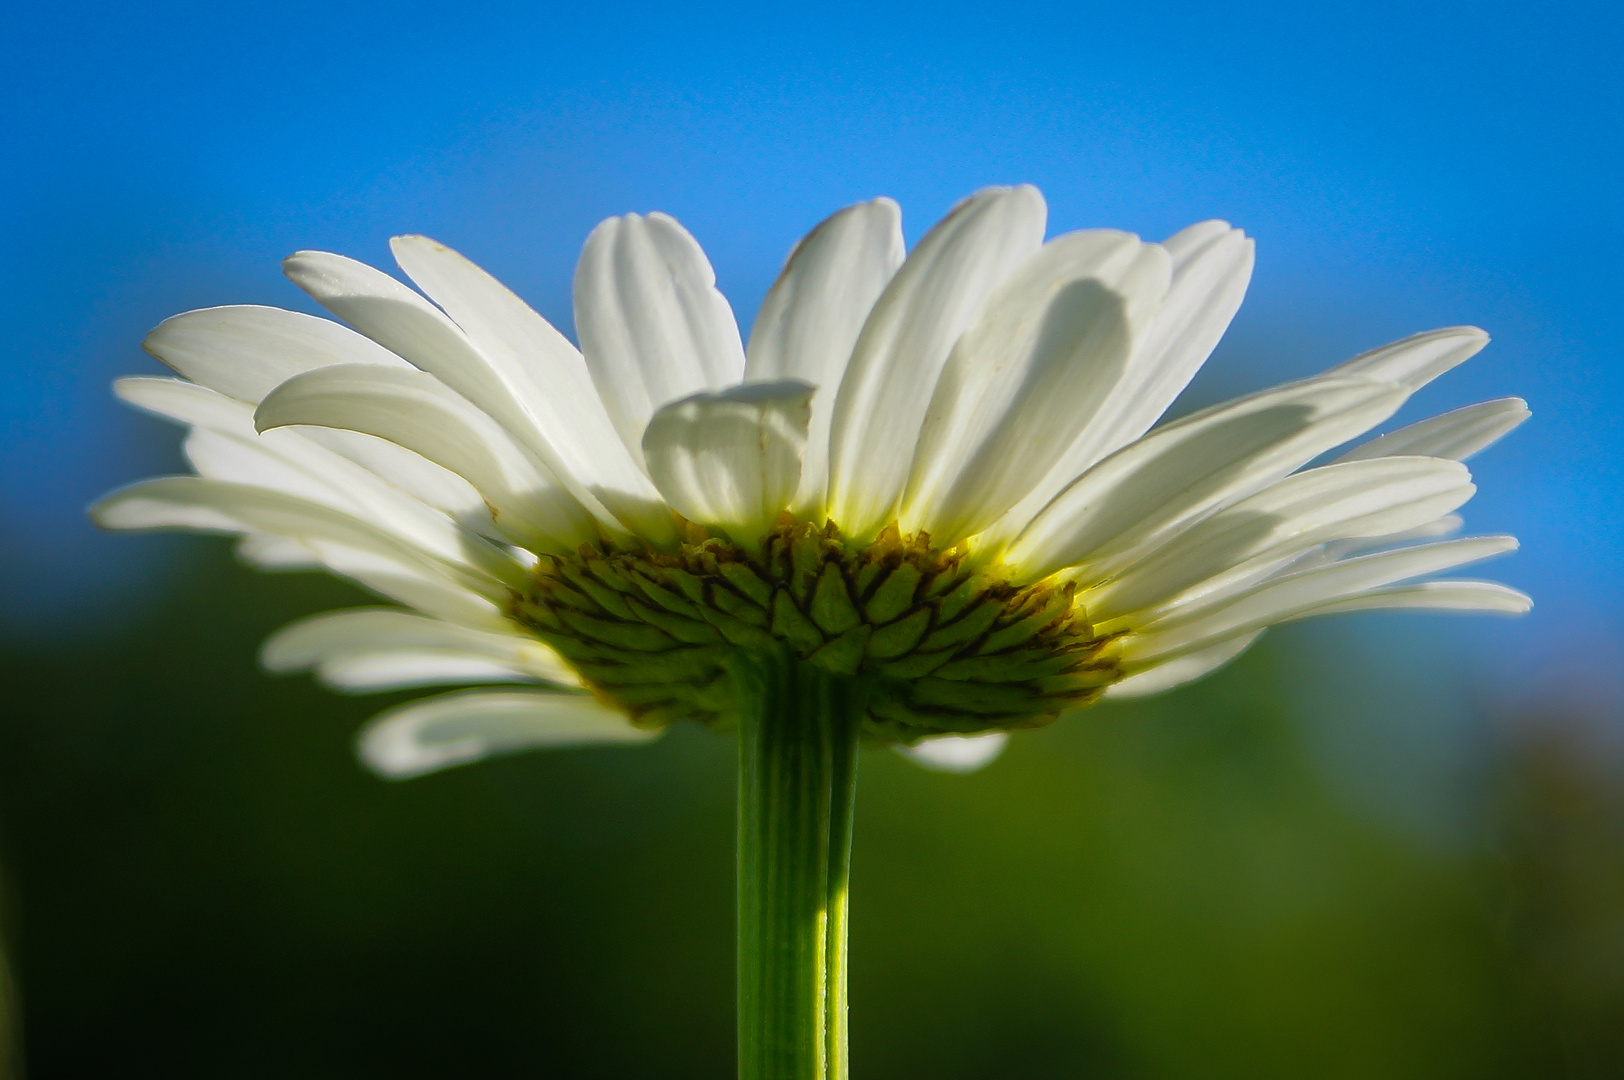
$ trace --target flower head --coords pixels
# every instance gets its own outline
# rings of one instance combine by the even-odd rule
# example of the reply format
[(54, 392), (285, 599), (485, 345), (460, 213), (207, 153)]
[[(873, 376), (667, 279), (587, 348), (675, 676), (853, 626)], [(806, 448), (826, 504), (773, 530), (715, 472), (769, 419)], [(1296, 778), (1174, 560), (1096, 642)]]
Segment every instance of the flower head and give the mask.
[(1424, 578), (1515, 548), (1507, 536), (1447, 540), (1474, 488), (1462, 462), (1528, 416), (1520, 399), (1489, 401), (1376, 437), (1327, 464), (1311, 464), (1388, 420), (1411, 393), (1479, 351), (1488, 337), (1470, 326), (1430, 331), (1366, 353), (1326, 372), (1153, 427), (1223, 335), (1249, 283), (1253, 242), (1223, 222), (1201, 222), (1156, 245), (1117, 230), (1081, 230), (1044, 241), (1046, 205), (1032, 186), (986, 189), (963, 201), (905, 256), (897, 205), (883, 198), (836, 212), (797, 245), (761, 308), (746, 349), (702, 249), (676, 221), (662, 214), (608, 219), (589, 235), (574, 282), (578, 348), (505, 288), (456, 252), (420, 236), (397, 237), (393, 254), (421, 292), (341, 255), (301, 251), (284, 262), (285, 273), (349, 326), (279, 309), (242, 306), (189, 311), (158, 326), (144, 344), (184, 378), (120, 380), (120, 397), (190, 427), (185, 450), (198, 475), (148, 480), (108, 495), (92, 511), (106, 527), (236, 533), (243, 558), (266, 569), (326, 568), (400, 605), (324, 614), (283, 629), (263, 654), (272, 670), (313, 669), (334, 688), (357, 692), (436, 684), (511, 684), (438, 696), (385, 713), (362, 734), (362, 756), (386, 775), (409, 775), (515, 748), (649, 739), (677, 720), (731, 724), (730, 656), (775, 648), (864, 684), (864, 730), (944, 769), (973, 767), (1018, 729), (1099, 699), (1165, 690), (1222, 666), (1272, 624), (1345, 610), (1405, 608), (1522, 613), (1530, 601), (1497, 583)]

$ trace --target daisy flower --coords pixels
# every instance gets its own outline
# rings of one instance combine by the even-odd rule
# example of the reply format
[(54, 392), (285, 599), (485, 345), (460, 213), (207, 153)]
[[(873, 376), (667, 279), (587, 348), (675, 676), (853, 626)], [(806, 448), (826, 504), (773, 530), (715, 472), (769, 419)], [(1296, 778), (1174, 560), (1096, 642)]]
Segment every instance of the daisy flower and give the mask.
[(185, 425), (192, 475), (147, 480), (107, 495), (91, 511), (103, 527), (232, 533), (246, 562), (266, 569), (326, 569), (394, 603), (304, 619), (273, 636), (262, 657), (272, 671), (306, 670), (347, 693), (455, 684), (465, 688), (385, 711), (360, 734), (360, 755), (378, 772), (399, 778), (524, 748), (649, 741), (680, 720), (740, 732), (740, 1067), (744, 1077), (844, 1076), (845, 882), (857, 742), (889, 742), (929, 767), (967, 771), (993, 758), (1009, 735), (1100, 699), (1166, 690), (1222, 667), (1276, 623), (1377, 607), (1521, 614), (1530, 600), (1501, 584), (1434, 576), (1515, 549), (1509, 536), (1449, 539), (1474, 488), (1464, 461), (1528, 417), (1521, 399), (1488, 401), (1384, 434), (1323, 459), (1386, 422), (1414, 392), (1482, 349), (1488, 336), (1472, 326), (1429, 331), (1365, 353), (1323, 373), (1156, 424), (1226, 331), (1249, 283), (1254, 244), (1223, 221), (1200, 222), (1157, 244), (1108, 228), (1045, 237), (1046, 204), (1033, 186), (985, 189), (963, 201), (906, 253), (896, 203), (882, 198), (836, 212), (795, 246), (744, 343), (702, 248), (670, 216), (609, 218), (589, 235), (574, 280), (575, 345), (471, 261), (421, 235), (395, 238), (393, 256), (419, 290), (342, 255), (300, 251), (283, 262), (286, 275), (345, 324), (269, 307), (229, 306), (182, 313), (152, 331), (144, 347), (183, 377), (121, 379), (115, 390), (127, 402)]

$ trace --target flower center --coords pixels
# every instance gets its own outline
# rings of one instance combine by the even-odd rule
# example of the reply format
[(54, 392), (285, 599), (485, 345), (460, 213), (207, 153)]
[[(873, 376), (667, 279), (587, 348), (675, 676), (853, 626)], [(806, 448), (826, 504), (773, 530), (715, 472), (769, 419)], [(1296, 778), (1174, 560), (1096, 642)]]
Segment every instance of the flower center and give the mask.
[(684, 719), (721, 727), (733, 724), (728, 660), (741, 650), (790, 650), (803, 661), (865, 683), (865, 734), (910, 743), (924, 736), (1044, 725), (1064, 710), (1093, 703), (1121, 673), (1077, 604), (1070, 583), (1018, 587), (964, 563), (959, 552), (932, 549), (927, 536), (901, 537), (894, 525), (863, 550), (847, 550), (836, 527), (792, 522), (786, 517), (754, 553), (690, 526), (688, 539), (675, 554), (584, 548), (578, 557), (542, 557), (529, 590), (513, 600), (511, 615), (568, 659), (594, 691), (646, 726), (662, 726)]

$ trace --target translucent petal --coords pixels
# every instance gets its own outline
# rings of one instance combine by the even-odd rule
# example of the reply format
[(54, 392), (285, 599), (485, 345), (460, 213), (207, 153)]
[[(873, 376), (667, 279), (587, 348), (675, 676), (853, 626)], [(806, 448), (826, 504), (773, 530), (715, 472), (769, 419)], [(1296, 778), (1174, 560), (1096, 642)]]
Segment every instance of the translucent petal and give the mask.
[(611, 506), (627, 501), (647, 503), (652, 497), (648, 482), (617, 434), (579, 351), (561, 333), (491, 275), (452, 249), (424, 236), (402, 236), (391, 239), (391, 248), (399, 265), (453, 320), (514, 396), (570, 472)]
[(591, 474), (579, 475), (532, 410), (535, 403), (522, 396), (525, 388), (510, 380), (510, 374), (486, 357), (451, 320), (421, 296), (383, 272), (342, 256), (320, 252), (298, 252), (283, 261), (284, 273), (326, 307), (373, 339), (430, 373), (477, 406), (544, 462), (577, 499), (610, 528), (629, 528), (656, 542), (673, 536), (670, 520), (650, 484), (641, 492), (592, 487)]
[(258, 569), (268, 571), (296, 571), (321, 569), (323, 564), (311, 547), (295, 539), (269, 534), (250, 534), (242, 537), (236, 548), (236, 554), (244, 562)]
[(1300, 472), (1200, 522), (1134, 564), (1115, 579), (1090, 592), (1086, 602), (1090, 617), (1098, 624), (1148, 608), (1160, 613), (1166, 606), (1224, 589), (1327, 542), (1392, 534), (1431, 522), (1466, 502), (1475, 490), (1466, 467), (1455, 462), (1423, 457), (1403, 457), (1332, 465)]
[(985, 528), (1028, 492), (1080, 433), (1093, 422), (1127, 369), (1135, 338), (1146, 331), (1167, 291), (1171, 262), (1162, 248), (1116, 230), (1090, 230), (1064, 235), (1046, 244), (995, 290), (954, 347), (942, 371), (922, 427), (901, 512), (903, 532), (927, 531), (939, 546), (950, 545)]
[(896, 745), (897, 752), (927, 770), (940, 772), (963, 774), (977, 771), (989, 765), (1003, 753), (1009, 738), (1009, 732), (996, 731), (980, 735), (970, 736), (947, 735), (924, 739), (912, 746)]
[(1172, 258), (1172, 282), (1148, 332), (1137, 335), (1132, 359), (1093, 423), (1083, 427), (1041, 480), (988, 533), (985, 542), (995, 546), (1009, 541), (1061, 490), (1099, 460), (1144, 434), (1162, 415), (1205, 362), (1237, 312), (1250, 280), (1254, 257), (1254, 242), (1222, 221), (1209, 221), (1190, 226), (1162, 243)]
[(295, 377), (273, 391), (255, 412), (255, 423), (262, 432), (292, 424), (346, 429), (384, 438), (414, 451), (467, 479), (485, 499), (505, 536), (535, 550), (570, 552), (599, 538), (594, 518), (560, 483), (549, 470), (490, 417), (428, 373), (412, 370), (384, 370), (358, 365), (338, 365)]
[[(265, 487), (312, 500), (386, 527), (438, 557), (460, 560), (469, 537), (458, 524), (360, 465), (294, 432), (256, 433), (251, 405), (179, 379), (129, 378), (116, 381), (115, 392), (133, 405), (198, 428), (186, 440), (187, 455), (200, 474), (227, 481)], [(376, 373), (387, 370), (378, 366), (356, 365), (362, 371)]]
[(658, 213), (609, 218), (594, 229), (585, 244), (575, 279), (575, 321), (588, 369), (611, 419), (634, 458), (641, 461), (641, 437), (650, 419), (658, 408), (697, 392), (722, 389), (741, 380), (744, 369), (743, 350), (731, 308), (715, 287), (714, 269), (693, 237), (670, 216)]
[(193, 310), (167, 319), (147, 335), (142, 347), (189, 380), (245, 402), (256, 403), (279, 383), (299, 373), (326, 365), (365, 363), (408, 368), (407, 362), (368, 338), (330, 320), (272, 307), (236, 305)]
[(1518, 544), (1512, 537), (1471, 538), (1407, 548), (1345, 560), (1306, 571), (1268, 580), (1219, 604), (1181, 612), (1149, 626), (1124, 641), (1122, 657), (1137, 663), (1194, 652), (1218, 641), (1286, 621), (1335, 609), (1373, 590), (1515, 550)]
[(1422, 455), (1463, 460), (1482, 450), (1517, 427), (1531, 415), (1524, 400), (1513, 397), (1485, 402), (1455, 410), (1399, 429), (1362, 444), (1342, 456), (1338, 461), (1349, 461), (1399, 455)]
[(558, 749), (593, 745), (643, 743), (658, 737), (661, 732), (637, 728), (616, 711), (583, 694), (522, 690), (478, 691), (459, 692), (419, 701), (381, 713), (358, 734), (357, 747), (361, 759), (376, 772), (389, 779), (405, 779), (498, 755), (537, 749)]
[(748, 380), (797, 379), (819, 389), (814, 397), (800, 484), (792, 507), (802, 516), (821, 521), (827, 482), (829, 433), (837, 391), (858, 336), (874, 304), (902, 262), (904, 251), (899, 208), (892, 200), (881, 198), (842, 209), (819, 225), (796, 245), (757, 315), (747, 349), (745, 376)]
[(1329, 370), (1326, 375), (1362, 375), (1396, 383), (1413, 392), (1475, 355), (1489, 342), (1488, 334), (1475, 326), (1456, 326), (1422, 332), (1367, 352)]
[(734, 540), (747, 546), (762, 538), (796, 492), (811, 409), (812, 388), (803, 382), (785, 380), (767, 383), (747, 383), (716, 394), (701, 394), (661, 407), (647, 426), (642, 446), (653, 481), (672, 508), (692, 522), (724, 529)]
[(1389, 417), (1406, 397), (1397, 386), (1358, 378), (1319, 378), (1277, 388), (1214, 407), (1158, 429), (1096, 465), (1054, 499), (1016, 540), (1004, 558), (1029, 582), (1066, 568), (1086, 565), (1085, 584), (1105, 580), (1131, 565), (1139, 553), (1158, 546), (1192, 523), (1271, 484), (1314, 457)]
[(1153, 695), (1202, 678), (1235, 659), (1260, 637), (1263, 631), (1259, 630), (1227, 639), (1201, 650), (1135, 669), (1130, 666), (1128, 675), (1106, 689), (1105, 696), (1110, 699), (1130, 699)]
[(470, 677), (484, 671), (481, 680), (542, 680), (578, 687), (579, 679), (552, 649), (528, 635), (482, 631), (395, 609), (369, 608), (325, 613), (290, 624), (269, 638), (261, 650), (261, 662), (271, 671), (288, 672), (317, 668), (324, 681), (348, 690), (372, 690), (445, 681), (480, 681)]
[(112, 492), (91, 507), (91, 516), (102, 528), (140, 530), (173, 529), (240, 534), (271, 533), (303, 540), (326, 541), (377, 553), (423, 572), (447, 577), (471, 591), (492, 599), (505, 597), (507, 590), (527, 581), (525, 569), (503, 553), (470, 534), (464, 536), (463, 551), (445, 555), (429, 551), (389, 529), (321, 503), (270, 489), (193, 476), (153, 478)]
[(299, 542), (314, 551), (323, 566), (331, 573), (354, 582), (388, 600), (405, 605), (425, 614), (460, 625), (496, 633), (511, 633), (513, 623), (504, 615), (508, 596), (491, 598), (470, 591), (442, 573), (392, 558), (378, 551), (331, 542), (306, 538)]
[(1046, 219), (1046, 207), (1035, 187), (988, 188), (963, 201), (924, 237), (886, 287), (864, 325), (839, 389), (831, 419), (829, 511), (849, 538), (864, 541), (891, 522), (907, 481), (918, 437), (937, 377), (959, 335), (969, 326), (984, 298), (1041, 245)]

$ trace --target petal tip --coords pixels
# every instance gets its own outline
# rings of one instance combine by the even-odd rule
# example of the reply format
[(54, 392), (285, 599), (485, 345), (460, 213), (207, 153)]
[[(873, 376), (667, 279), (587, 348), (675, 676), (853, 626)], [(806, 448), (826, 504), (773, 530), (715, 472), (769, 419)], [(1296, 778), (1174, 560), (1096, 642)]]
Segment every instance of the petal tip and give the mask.
[(989, 733), (971, 736), (941, 736), (923, 740), (912, 746), (896, 746), (897, 752), (916, 764), (930, 771), (962, 775), (977, 771), (992, 763), (1004, 752), (1010, 735), (1004, 731), (995, 731)]

